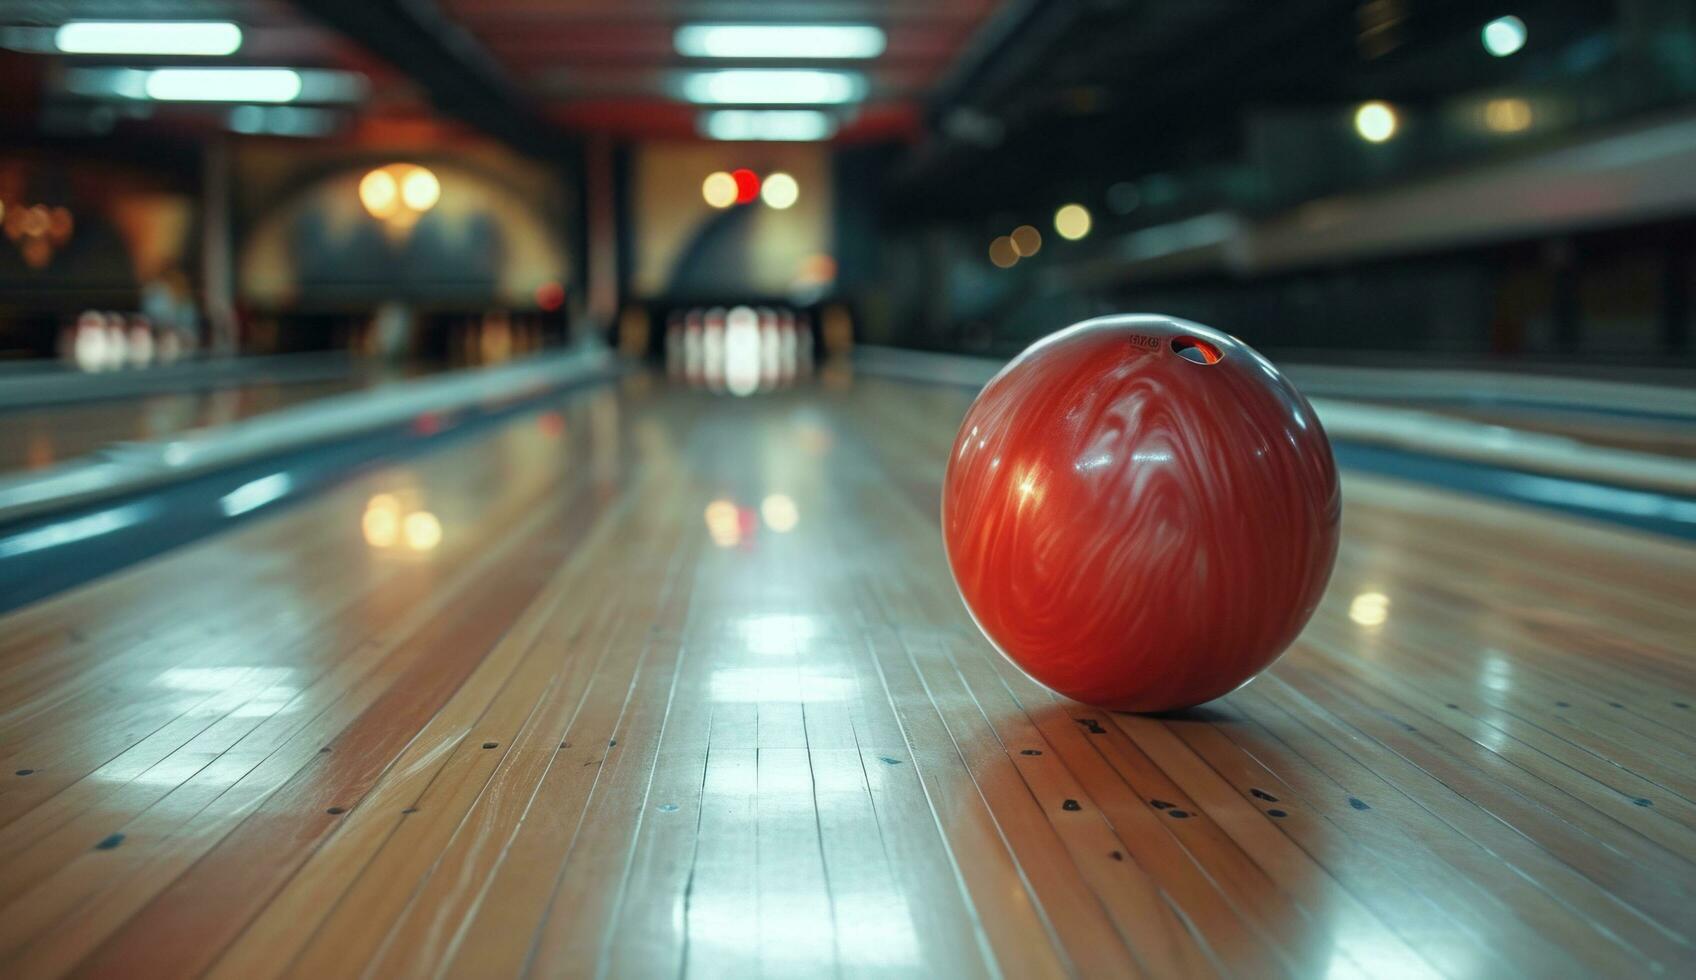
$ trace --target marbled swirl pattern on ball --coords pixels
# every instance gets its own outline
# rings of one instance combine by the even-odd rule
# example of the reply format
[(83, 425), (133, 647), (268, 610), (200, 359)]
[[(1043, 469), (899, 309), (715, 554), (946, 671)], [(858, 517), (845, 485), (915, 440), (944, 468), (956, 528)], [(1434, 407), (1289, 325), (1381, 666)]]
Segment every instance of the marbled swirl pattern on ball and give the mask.
[[(1208, 328), (1167, 317), (1135, 316), (1087, 321), (1038, 343), (1005, 368), (975, 399), (952, 449), (943, 488), (943, 530), (951, 568), (967, 607), (992, 642), (1031, 677), (1076, 700), (1120, 710), (1159, 711), (1195, 705), (1226, 694), (1265, 668), (1292, 642), (1317, 605), (1333, 567), (1338, 542), (1340, 495), (1331, 448), (1309, 403), (1266, 359), (1236, 339)], [(1173, 351), (1176, 338), (1196, 338), (1218, 349), (1218, 363), (1198, 364)]]

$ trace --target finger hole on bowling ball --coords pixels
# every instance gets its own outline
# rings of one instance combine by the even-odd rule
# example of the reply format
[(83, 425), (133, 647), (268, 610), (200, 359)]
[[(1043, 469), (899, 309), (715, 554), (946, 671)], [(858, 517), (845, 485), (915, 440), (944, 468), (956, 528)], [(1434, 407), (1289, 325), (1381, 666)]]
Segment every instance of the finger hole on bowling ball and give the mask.
[(1180, 356), (1195, 363), (1209, 365), (1217, 363), (1222, 356), (1218, 348), (1209, 342), (1193, 337), (1183, 336), (1172, 339), (1170, 343), (1171, 349)]

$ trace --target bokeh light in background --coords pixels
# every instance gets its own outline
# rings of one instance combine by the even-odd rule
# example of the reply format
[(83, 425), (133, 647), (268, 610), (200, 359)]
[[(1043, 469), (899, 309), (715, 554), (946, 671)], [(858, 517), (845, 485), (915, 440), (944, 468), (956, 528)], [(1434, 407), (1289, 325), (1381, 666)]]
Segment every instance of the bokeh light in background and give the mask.
[(1041, 249), (1042, 239), (1040, 232), (1034, 226), (1027, 224), (1015, 228), (1009, 235), (1011, 242), (1019, 257), (1026, 258), (1033, 256)]
[(395, 163), (371, 170), (359, 181), (358, 194), (361, 204), (372, 217), (397, 227), (409, 227), (440, 201), (441, 188), (438, 178), (428, 168), (408, 163)]
[(1374, 628), (1381, 626), (1387, 621), (1391, 600), (1382, 592), (1371, 591), (1358, 594), (1352, 599), (1348, 615), (1353, 622), (1363, 627)]
[(1356, 109), (1353, 119), (1354, 127), (1360, 138), (1372, 143), (1383, 143), (1394, 137), (1399, 128), (1399, 119), (1395, 110), (1385, 102), (1373, 100), (1362, 104)]
[(1019, 255), (1010, 236), (1002, 235), (993, 239), (989, 247), (989, 258), (992, 264), (999, 268), (1010, 268), (1018, 261)]
[(359, 185), (359, 195), (362, 206), (374, 217), (385, 218), (396, 212), (399, 202), (399, 189), (394, 176), (389, 170), (380, 168), (371, 171), (362, 178)]
[(707, 505), (704, 512), (704, 519), (710, 539), (720, 548), (730, 548), (735, 546), (742, 540), (740, 510), (732, 501), (718, 498)]
[(1058, 208), (1054, 218), (1055, 231), (1063, 238), (1070, 240), (1078, 240), (1088, 236), (1092, 227), (1092, 215), (1082, 204), (1071, 203)]
[(786, 173), (774, 172), (766, 178), (761, 190), (761, 197), (765, 204), (775, 209), (782, 210), (787, 209), (794, 205), (799, 198), (799, 186), (795, 178)]
[(702, 182), (702, 197), (708, 205), (716, 209), (728, 208), (737, 202), (738, 192), (737, 180), (729, 173), (720, 171), (709, 174)]
[(443, 532), (441, 523), (435, 515), (427, 511), (418, 511), (407, 515), (403, 524), (403, 532), (407, 546), (415, 551), (424, 552), (433, 550), (442, 542)]
[(1506, 15), (1495, 19), (1487, 23), (1481, 31), (1481, 40), (1487, 51), (1495, 57), (1507, 57), (1519, 51), (1524, 47), (1527, 37), (1527, 28), (1522, 19), (1512, 15)]
[(799, 511), (794, 501), (788, 494), (774, 493), (763, 498), (760, 508), (761, 515), (767, 526), (776, 533), (786, 533), (794, 529), (799, 524)]
[(1484, 107), (1484, 119), (1486, 127), (1493, 132), (1502, 133), (1521, 133), (1531, 127), (1534, 118), (1532, 108), (1527, 100), (1520, 98), (1497, 98), (1489, 100)]
[(761, 186), (761, 181), (758, 175), (750, 169), (740, 168), (732, 171), (730, 175), (734, 182), (736, 191), (735, 203), (742, 204), (749, 204), (758, 198)]
[(434, 173), (423, 167), (415, 167), (405, 172), (400, 184), (400, 197), (406, 208), (419, 212), (429, 211), (438, 202), (440, 195), (440, 184)]
[(565, 300), (565, 290), (562, 284), (557, 281), (549, 281), (538, 286), (535, 291), (534, 298), (538, 307), (545, 312), (554, 312), (560, 310)]

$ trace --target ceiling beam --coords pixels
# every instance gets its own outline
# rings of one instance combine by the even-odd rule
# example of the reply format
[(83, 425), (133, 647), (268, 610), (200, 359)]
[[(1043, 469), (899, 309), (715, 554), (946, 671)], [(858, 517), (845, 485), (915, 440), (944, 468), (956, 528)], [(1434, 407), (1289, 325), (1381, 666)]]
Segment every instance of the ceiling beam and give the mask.
[(441, 113), (454, 117), (528, 155), (552, 161), (572, 156), (577, 143), (543, 118), (519, 88), (468, 32), (445, 16), (432, 0), (294, 0), (296, 6), (413, 79)]

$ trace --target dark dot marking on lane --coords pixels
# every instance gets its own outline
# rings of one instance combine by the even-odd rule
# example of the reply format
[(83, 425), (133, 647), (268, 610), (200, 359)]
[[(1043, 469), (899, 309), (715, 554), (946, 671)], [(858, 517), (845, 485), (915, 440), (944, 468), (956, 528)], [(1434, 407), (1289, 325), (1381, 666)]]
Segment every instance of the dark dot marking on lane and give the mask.
[(1043, 754), (1041, 750), (1033, 749), (1026, 749), (1021, 750), (1021, 754), (1027, 756), (1040, 756)]
[(616, 737), (612, 739), (609, 739), (608, 746), (611, 747), (616, 747), (617, 743)]
[(94, 847), (98, 850), (112, 850), (118, 847), (125, 839), (124, 833), (114, 833), (100, 840)]
[(331, 806), (326, 811), (327, 813), (333, 815), (339, 815), (346, 812), (346, 808), (339, 806)]
[(1124, 861), (1124, 855), (1121, 851), (1115, 850), (1108, 855), (1115, 861)]
[(418, 812), (418, 807), (414, 806), (409, 806), (402, 810), (403, 815), (408, 814), (412, 814)]
[(1287, 816), (1287, 812), (1281, 809), (1270, 809), (1265, 812), (1273, 818), (1282, 818)]
[(1672, 703), (1676, 708), (1688, 710), (1691, 707), (1689, 703), (1681, 701), (1676, 701)]
[(1621, 703), (1616, 701), (1610, 701), (1609, 706), (1617, 709), (1621, 709), (1625, 706)]
[(1159, 810), (1164, 810), (1172, 808), (1174, 804), (1158, 799), (1151, 799), (1149, 802), (1151, 806)]
[(331, 746), (324, 746), (320, 748), (319, 753), (328, 753), (332, 751)]
[(570, 748), (572, 744), (568, 741), (562, 741), (559, 747), (563, 749), (564, 748)]
[(1569, 702), (1563, 701), (1557, 701), (1555, 705), (1559, 708), (1568, 708), (1571, 706)]
[(1180, 809), (1172, 809), (1167, 811), (1168, 815), (1175, 819), (1187, 819), (1190, 815), (1187, 811)]
[(1349, 805), (1353, 808), (1360, 811), (1370, 810), (1372, 808), (1368, 804), (1356, 797), (1350, 796), (1348, 800)]
[(1106, 730), (1096, 719), (1090, 718), (1076, 719), (1076, 721), (1083, 726), (1092, 734), (1105, 734)]
[(878, 756), (879, 760), (885, 764), (893, 766), (901, 764), (902, 760), (893, 757), (885, 756)]
[(16, 770), (15, 775), (20, 776), (28, 776), (34, 773), (35, 769), (30, 768)]
[(1455, 703), (1447, 703), (1445, 705), (1448, 709), (1459, 710), (1459, 705)]
[(1653, 801), (1647, 798), (1635, 798), (1632, 802), (1639, 807), (1653, 807)]
[(659, 804), (657, 808), (659, 811), (669, 813), (679, 811), (679, 806), (674, 803), (665, 803), (663, 804)]
[(1403, 723), (1402, 727), (1408, 732), (1412, 733), (1416, 733), (1420, 730), (1418, 728), (1412, 725)]
[(499, 742), (490, 741), (482, 743), (482, 748), (486, 750), (498, 747)]
[(1257, 788), (1251, 788), (1250, 792), (1252, 796), (1258, 799), (1269, 802), (1278, 802), (1278, 797)]
[(1080, 811), (1082, 808), (1078, 801), (1074, 799), (1067, 799), (1063, 802), (1062, 809), (1068, 811)]

